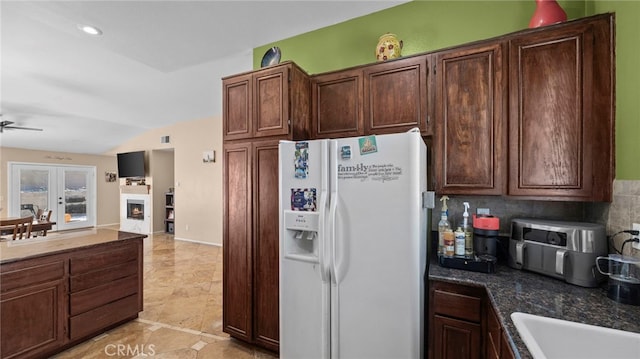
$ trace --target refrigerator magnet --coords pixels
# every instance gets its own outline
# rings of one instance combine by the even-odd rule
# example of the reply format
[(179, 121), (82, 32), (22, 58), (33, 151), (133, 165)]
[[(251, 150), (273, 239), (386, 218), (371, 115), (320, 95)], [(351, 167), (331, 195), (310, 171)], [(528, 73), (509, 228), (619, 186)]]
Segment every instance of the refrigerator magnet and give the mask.
[(295, 178), (306, 179), (308, 175), (308, 158), (309, 154), (308, 152), (309, 146), (308, 142), (299, 142), (295, 144), (295, 157), (294, 161), (295, 171)]
[(350, 159), (351, 157), (351, 146), (346, 145), (341, 147), (341, 158), (344, 159)]
[(365, 136), (367, 137), (362, 137), (358, 139), (360, 151), (360, 155), (364, 155), (378, 152), (377, 148), (376, 137), (374, 136)]
[(291, 209), (295, 211), (316, 211), (316, 188), (306, 188), (304, 189), (291, 189)]

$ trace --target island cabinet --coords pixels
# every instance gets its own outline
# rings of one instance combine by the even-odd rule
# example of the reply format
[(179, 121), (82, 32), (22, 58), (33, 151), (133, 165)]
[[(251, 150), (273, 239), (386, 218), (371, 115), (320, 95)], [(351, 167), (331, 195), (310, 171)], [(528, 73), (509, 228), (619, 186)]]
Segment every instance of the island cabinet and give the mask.
[(97, 248), (84, 251), (70, 258), (69, 301), (69, 336), (70, 340), (82, 339), (94, 334), (101, 329), (123, 321), (137, 317), (138, 313), (143, 310), (142, 295), (142, 242), (123, 242), (108, 248)]
[(509, 78), (510, 96), (509, 129), (509, 195), (563, 198), (570, 200), (611, 201), (614, 168), (613, 131), (614, 52), (613, 27), (613, 14), (606, 14), (555, 26), (546, 31), (535, 31), (509, 40)]
[(55, 256), (40, 260), (31, 260), (12, 263), (1, 267), (0, 280), (1, 285), (0, 294), (0, 314), (1, 318), (0, 337), (0, 357), (5, 359), (14, 358), (32, 358), (45, 357), (50, 353), (57, 351), (68, 341), (66, 320), (68, 316), (67, 301), (67, 283), (68, 263), (63, 256)]
[(224, 197), (223, 216), (223, 330), (235, 338), (275, 351), (279, 351), (279, 217), (278, 144), (280, 140), (301, 140), (310, 138), (310, 81), (307, 75), (293, 63), (285, 63), (244, 74), (228, 77), (223, 80), (224, 101), (223, 120), (224, 125), (223, 188)]
[(316, 75), (312, 77), (312, 138), (336, 138), (402, 132), (418, 127), (424, 135), (432, 135), (432, 115), (429, 111), (428, 106), (430, 81), (428, 68), (430, 55), (421, 55)]
[(435, 160), (436, 191), (440, 193), (499, 195), (505, 192), (506, 158), (506, 69), (506, 42), (497, 40), (479, 45), (463, 46), (450, 50), (436, 53), (435, 117), (437, 117), (434, 144), (438, 155)]
[(46, 239), (18, 246), (8, 246), (2, 242), (3, 259), (0, 269), (0, 357), (4, 359), (11, 358), (45, 358), (120, 324), (137, 317), (143, 309), (142, 276), (142, 236), (109, 230), (97, 230), (98, 234), (81, 237), (60, 238), (53, 240)]
[(223, 140), (231, 140), (292, 135), (298, 137), (308, 137), (309, 97), (309, 81), (308, 76), (305, 72), (292, 62), (286, 62), (282, 64), (251, 72), (223, 78)]

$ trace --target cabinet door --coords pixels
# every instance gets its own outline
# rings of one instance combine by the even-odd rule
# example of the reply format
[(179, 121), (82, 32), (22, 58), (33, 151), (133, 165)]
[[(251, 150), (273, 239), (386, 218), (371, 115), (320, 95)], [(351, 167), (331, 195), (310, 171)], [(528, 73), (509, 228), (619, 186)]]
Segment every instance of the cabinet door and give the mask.
[(436, 189), (437, 193), (456, 194), (494, 195), (505, 193), (506, 163), (505, 111), (506, 101), (505, 74), (503, 43), (500, 42), (471, 47), (461, 48), (437, 54), (436, 77), (436, 128), (435, 145), (439, 154), (435, 159)]
[(362, 70), (354, 69), (315, 76), (312, 80), (312, 138), (330, 138), (360, 136), (364, 134), (362, 111)]
[(223, 79), (223, 140), (229, 140), (247, 138), (251, 137), (253, 133), (252, 122), (253, 101), (252, 90), (252, 74), (245, 74), (229, 78)]
[(66, 286), (63, 277), (65, 272), (57, 270), (64, 266), (52, 266), (53, 270), (52, 275), (59, 272), (60, 276), (58, 280), (28, 286), (15, 290), (2, 293), (0, 300), (0, 314), (1, 318), (0, 339), (0, 356), (4, 358), (25, 357), (42, 357), (60, 347), (67, 341), (65, 330), (67, 314), (66, 305)]
[(594, 38), (589, 25), (581, 24), (576, 26), (522, 36), (510, 42), (510, 116), (509, 195), (524, 196), (552, 196), (588, 199), (592, 192), (593, 154), (591, 141), (594, 137), (594, 120), (590, 107), (592, 102)]
[(254, 167), (253, 196), (254, 219), (253, 252), (253, 270), (254, 340), (259, 344), (269, 349), (277, 351), (279, 347), (279, 202), (278, 157), (278, 140), (254, 142)]
[(507, 335), (504, 329), (502, 329), (501, 334), (501, 347), (500, 354), (501, 354), (500, 358), (503, 359), (514, 359), (515, 355), (510, 345), (508, 340)]
[(428, 68), (427, 56), (418, 56), (365, 67), (363, 71), (364, 85), (364, 108), (365, 130), (367, 134), (395, 133), (402, 132), (418, 127), (425, 134), (428, 122), (427, 101)]
[(450, 359), (481, 358), (481, 325), (478, 324), (437, 315), (434, 318), (434, 323), (435, 349), (434, 347), (435, 358)]
[(492, 305), (487, 304), (487, 322), (485, 342), (485, 358), (490, 359), (501, 359), (501, 326), (496, 313)]
[(253, 76), (254, 94), (254, 137), (285, 135), (289, 133), (289, 84), (288, 79), (289, 67), (285, 66), (280, 66), (269, 69), (255, 72)]
[(243, 340), (250, 341), (252, 335), (251, 284), (251, 239), (252, 233), (251, 202), (251, 142), (224, 145), (224, 201), (223, 260), (223, 330), (228, 333)]

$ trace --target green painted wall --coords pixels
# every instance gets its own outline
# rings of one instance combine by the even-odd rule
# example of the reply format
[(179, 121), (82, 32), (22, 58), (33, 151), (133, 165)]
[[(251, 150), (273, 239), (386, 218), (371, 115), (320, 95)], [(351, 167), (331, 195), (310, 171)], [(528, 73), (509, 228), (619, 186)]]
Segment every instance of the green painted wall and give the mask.
[(616, 147), (616, 178), (623, 180), (640, 180), (640, 69), (640, 25), (638, 21), (640, 17), (640, 1), (625, 1), (593, 1), (594, 13), (616, 12)]
[[(518, 1), (453, 1), (431, 0), (426, 1), (415, 1), (314, 31), (255, 48), (253, 54), (254, 68), (259, 68), (262, 56), (271, 46), (279, 46), (282, 52), (282, 61), (293, 60), (310, 74), (320, 73), (375, 62), (374, 49), (380, 35), (390, 31), (404, 41), (403, 56), (435, 50), (492, 37), (527, 28), (529, 20), (535, 8), (534, 0)], [(636, 137), (640, 138), (640, 91), (635, 89), (640, 82), (640, 72), (636, 68), (640, 61), (638, 41), (639, 28), (636, 19), (640, 18), (640, 1), (605, 1), (565, 0), (559, 2), (570, 19), (606, 12), (616, 12), (616, 36), (617, 40), (616, 57), (616, 96), (617, 100), (616, 117), (616, 179), (640, 179), (640, 157), (636, 154), (640, 148), (640, 141), (636, 141)]]

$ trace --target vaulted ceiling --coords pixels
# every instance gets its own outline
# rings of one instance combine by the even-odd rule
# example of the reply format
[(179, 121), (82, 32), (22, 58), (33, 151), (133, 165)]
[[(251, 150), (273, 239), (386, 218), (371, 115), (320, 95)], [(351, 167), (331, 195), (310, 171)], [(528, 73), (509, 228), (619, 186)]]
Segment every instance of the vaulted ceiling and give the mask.
[[(164, 127), (178, 122), (212, 117), (221, 115), (221, 77), (252, 69), (252, 48), (398, 5), (404, 1), (183, 1), (0, 1), (0, 120), (13, 122), (15, 126), (39, 128), (43, 131), (7, 129), (0, 136), (0, 146), (78, 153), (101, 154), (150, 129)], [(102, 30), (102, 36), (91, 36), (79, 31), (78, 24), (94, 25)]]

